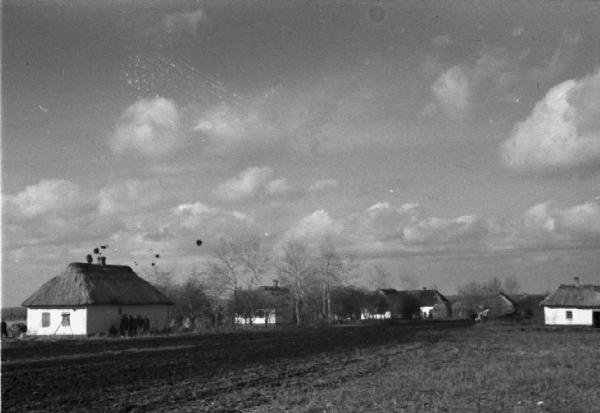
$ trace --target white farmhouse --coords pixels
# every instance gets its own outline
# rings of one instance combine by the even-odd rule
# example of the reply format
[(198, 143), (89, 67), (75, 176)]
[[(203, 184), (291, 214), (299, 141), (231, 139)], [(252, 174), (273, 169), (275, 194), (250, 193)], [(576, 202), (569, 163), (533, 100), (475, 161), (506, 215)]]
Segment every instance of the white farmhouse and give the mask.
[(61, 275), (53, 278), (42, 286), (21, 304), (27, 308), (27, 333), (33, 335), (88, 335), (96, 333), (108, 333), (111, 328), (118, 329), (123, 315), (139, 316), (149, 319), (149, 330), (163, 330), (168, 328), (172, 302), (152, 285), (139, 277), (129, 266), (117, 265), (105, 265), (103, 260), (100, 264), (78, 263), (71, 263)]
[(600, 286), (588, 285), (577, 285), (560, 285), (557, 291), (549, 296), (540, 303), (544, 309), (545, 325), (580, 325), (600, 327)]

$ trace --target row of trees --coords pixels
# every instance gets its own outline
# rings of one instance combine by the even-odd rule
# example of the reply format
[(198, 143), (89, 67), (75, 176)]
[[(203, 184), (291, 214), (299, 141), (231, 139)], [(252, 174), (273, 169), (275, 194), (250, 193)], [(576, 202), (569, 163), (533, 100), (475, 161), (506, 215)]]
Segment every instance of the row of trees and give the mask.
[[(180, 320), (187, 319), (198, 327), (213, 327), (234, 322), (235, 314), (250, 318), (257, 309), (278, 308), (293, 314), (293, 321), (299, 325), (319, 320), (330, 323), (337, 317), (358, 319), (363, 308), (374, 314), (391, 310), (380, 294), (373, 293), (374, 289), (390, 287), (393, 278), (383, 267), (374, 266), (372, 273), (372, 286), (367, 290), (354, 287), (357, 267), (353, 256), (340, 252), (331, 240), (326, 240), (315, 248), (299, 241), (291, 241), (279, 248), (277, 254), (269, 254), (260, 236), (247, 233), (233, 237), (223, 238), (210, 249), (210, 260), (203, 270), (195, 270), (185, 282), (175, 282), (169, 273), (155, 269), (151, 280), (176, 303), (175, 313)], [(460, 289), (460, 295), (466, 297), (491, 293), (501, 290), (503, 286), (499, 280), (495, 279), (487, 283), (470, 282)], [(270, 295), (256, 289), (270, 280), (277, 280), (290, 293), (283, 295)], [(407, 289), (419, 288), (417, 280), (399, 273), (398, 280)], [(504, 289), (511, 293), (517, 292), (518, 284), (513, 279), (505, 280)]]

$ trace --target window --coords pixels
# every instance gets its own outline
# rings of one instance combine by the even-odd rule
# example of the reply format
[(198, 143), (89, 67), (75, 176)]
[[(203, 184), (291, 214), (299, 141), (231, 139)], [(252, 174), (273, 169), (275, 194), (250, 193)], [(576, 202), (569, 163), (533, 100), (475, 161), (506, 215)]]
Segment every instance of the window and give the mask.
[(42, 315), (42, 327), (49, 327), (50, 325), (50, 313), (48, 312), (43, 312)]
[(68, 313), (61, 313), (62, 317), (61, 326), (70, 326), (70, 314)]
[(566, 311), (566, 319), (570, 319), (569, 320), (573, 318), (573, 316), (572, 311)]

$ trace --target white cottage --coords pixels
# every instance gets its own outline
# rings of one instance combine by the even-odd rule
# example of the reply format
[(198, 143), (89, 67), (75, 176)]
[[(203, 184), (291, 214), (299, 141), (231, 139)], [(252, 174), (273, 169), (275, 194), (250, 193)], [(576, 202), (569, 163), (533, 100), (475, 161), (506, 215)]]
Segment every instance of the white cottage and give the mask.
[(129, 266), (117, 265), (74, 263), (69, 264), (63, 273), (44, 284), (32, 295), (21, 304), (27, 308), (27, 334), (38, 335), (87, 335), (97, 333), (108, 333), (111, 327), (118, 329), (123, 315), (139, 316), (149, 319), (149, 330), (163, 330), (168, 328), (172, 302), (152, 285), (139, 277)]
[(544, 309), (545, 325), (580, 325), (600, 327), (600, 286), (590, 285), (577, 285), (560, 285), (557, 291), (546, 298), (540, 304)]

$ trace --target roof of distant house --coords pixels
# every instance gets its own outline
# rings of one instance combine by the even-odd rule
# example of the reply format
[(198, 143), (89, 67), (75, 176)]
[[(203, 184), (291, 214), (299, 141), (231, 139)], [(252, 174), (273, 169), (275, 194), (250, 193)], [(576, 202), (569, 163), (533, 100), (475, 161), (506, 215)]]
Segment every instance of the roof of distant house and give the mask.
[(395, 298), (399, 299), (410, 296), (416, 298), (421, 306), (433, 306), (439, 303), (450, 304), (446, 297), (442, 295), (439, 291), (433, 289), (413, 290), (401, 290), (401, 291), (394, 289), (381, 289), (380, 291), (387, 296), (391, 298)]
[(558, 290), (541, 302), (541, 306), (568, 307), (595, 308), (600, 308), (600, 286), (592, 285), (566, 285), (564, 284), (559, 286)]
[(129, 266), (119, 265), (109, 265), (78, 263), (70, 263), (62, 274), (53, 278), (41, 286), (37, 291), (24, 301), (22, 305), (26, 307), (79, 306), (90, 305), (138, 305), (173, 304), (168, 298), (148, 282), (140, 278)]

